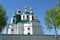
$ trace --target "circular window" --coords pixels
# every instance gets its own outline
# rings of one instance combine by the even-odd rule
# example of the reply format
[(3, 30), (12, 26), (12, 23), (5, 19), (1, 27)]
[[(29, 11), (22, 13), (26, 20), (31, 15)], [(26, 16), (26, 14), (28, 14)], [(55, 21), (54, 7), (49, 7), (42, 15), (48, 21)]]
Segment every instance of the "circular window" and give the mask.
[(30, 33), (27, 34), (30, 35)]
[(30, 30), (30, 28), (27, 29)]

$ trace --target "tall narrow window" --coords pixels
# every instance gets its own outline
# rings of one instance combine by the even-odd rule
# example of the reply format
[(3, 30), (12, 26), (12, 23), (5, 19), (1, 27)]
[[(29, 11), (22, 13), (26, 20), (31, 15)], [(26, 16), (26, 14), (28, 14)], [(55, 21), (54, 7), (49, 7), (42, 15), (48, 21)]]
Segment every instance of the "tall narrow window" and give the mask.
[(32, 22), (34, 20), (34, 16), (32, 16)]
[(21, 15), (17, 15), (17, 19), (20, 20), (21, 20)]
[(15, 19), (13, 19), (13, 23), (15, 23)]
[(25, 16), (23, 14), (23, 19), (25, 19)]
[(29, 19), (29, 15), (27, 15), (27, 19)]

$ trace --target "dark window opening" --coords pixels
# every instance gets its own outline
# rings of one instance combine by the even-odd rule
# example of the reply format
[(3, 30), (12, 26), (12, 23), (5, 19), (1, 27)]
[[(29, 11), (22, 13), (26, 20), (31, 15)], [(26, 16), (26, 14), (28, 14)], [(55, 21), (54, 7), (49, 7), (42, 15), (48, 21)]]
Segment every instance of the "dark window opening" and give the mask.
[(19, 10), (18, 13), (21, 13)]
[(29, 19), (29, 15), (27, 15), (27, 19)]
[(25, 18), (24, 14), (23, 16), (23, 20)]
[(30, 28), (27, 29), (30, 30)]
[(34, 20), (34, 16), (32, 16), (32, 22)]
[(15, 21), (15, 19), (13, 19), (13, 24)]
[(21, 15), (17, 15), (17, 19), (20, 20), (21, 20)]
[(13, 31), (13, 29), (10, 30)]
[(30, 35), (30, 33), (27, 34)]

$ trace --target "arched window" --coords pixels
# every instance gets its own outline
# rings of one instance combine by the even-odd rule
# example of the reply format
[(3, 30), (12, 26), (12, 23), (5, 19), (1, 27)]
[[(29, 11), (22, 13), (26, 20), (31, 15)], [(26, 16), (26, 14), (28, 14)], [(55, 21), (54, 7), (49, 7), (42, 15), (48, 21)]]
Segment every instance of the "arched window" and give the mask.
[(29, 15), (27, 15), (27, 19), (29, 19)]
[(13, 23), (17, 22), (15, 20), (17, 19), (13, 18)]
[(25, 16), (23, 14), (23, 19), (25, 19)]
[(20, 20), (21, 20), (21, 15), (17, 15), (17, 19)]
[(34, 16), (32, 16), (32, 22), (34, 20)]
[(13, 24), (15, 21), (15, 19), (13, 19)]

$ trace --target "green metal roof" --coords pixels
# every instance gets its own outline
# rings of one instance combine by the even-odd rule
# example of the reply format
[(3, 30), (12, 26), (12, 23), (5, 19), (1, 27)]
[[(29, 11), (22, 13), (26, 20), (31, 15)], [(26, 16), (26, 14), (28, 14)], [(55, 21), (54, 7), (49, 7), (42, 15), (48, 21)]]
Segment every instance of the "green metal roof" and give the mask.
[(18, 22), (22, 23), (25, 23), (30, 21), (27, 19), (23, 20), (17, 20), (16, 23), (20, 23)]
[(25, 14), (34, 15), (33, 13), (25, 12), (24, 11)]
[(23, 12), (26, 14), (31, 14), (28, 12)]
[(27, 18), (26, 20), (22, 20), (19, 22), (24, 23), (29, 22), (29, 20)]
[(31, 13), (29, 14), (33, 15), (35, 14)]

